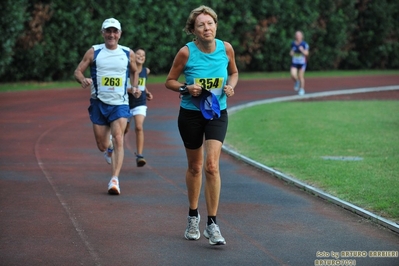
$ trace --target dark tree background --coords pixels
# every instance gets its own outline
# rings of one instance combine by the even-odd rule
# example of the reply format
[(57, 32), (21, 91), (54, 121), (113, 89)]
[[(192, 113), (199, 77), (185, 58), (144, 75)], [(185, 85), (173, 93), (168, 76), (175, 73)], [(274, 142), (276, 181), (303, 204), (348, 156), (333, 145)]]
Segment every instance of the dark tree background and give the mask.
[(217, 12), (219, 20), (217, 37), (231, 43), (235, 49), (237, 62), (240, 71), (280, 71), (289, 69), (290, 58), (288, 54), (295, 30), (302, 30), (310, 47), (308, 70), (355, 69), (399, 69), (399, 0), (286, 0), (232, 1), (216, 0), (211, 1), (149, 0), (120, 0), (116, 1), (94, 0), (79, 1), (75, 0), (2, 0), (0, 6), (2, 34), (0, 60), (0, 73), (1, 81), (14, 81), (31, 80), (46, 81), (71, 79), (74, 70), (84, 54), (94, 44), (101, 43), (100, 27), (104, 19), (115, 16), (121, 23), (123, 32), (120, 43), (133, 49), (141, 47), (147, 50), (147, 62), (154, 74), (167, 73), (178, 49), (193, 38), (182, 31), (190, 11), (201, 4), (209, 5)]

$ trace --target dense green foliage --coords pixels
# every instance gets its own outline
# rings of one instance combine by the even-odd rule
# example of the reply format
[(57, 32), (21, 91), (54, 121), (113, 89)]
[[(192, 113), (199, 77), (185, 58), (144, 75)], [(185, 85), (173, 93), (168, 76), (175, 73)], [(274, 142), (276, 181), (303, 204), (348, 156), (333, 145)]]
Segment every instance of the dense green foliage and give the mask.
[(28, 0), (5, 0), (0, 3), (0, 10), (2, 34), (1, 39), (0, 48), (1, 46), (0, 61), (0, 77), (7, 72), (7, 68), (13, 63), (14, 44), (15, 45), (18, 39), (24, 28), (25, 17), (25, 10), (24, 6), (26, 6)]
[(78, 1), (46, 0), (3, 0), (1, 4), (2, 26), (3, 30), (0, 59), (0, 77), (2, 81), (37, 80), (51, 81), (71, 78), (74, 70), (86, 51), (94, 44), (103, 42), (99, 31), (104, 18), (114, 17), (121, 21), (123, 32), (120, 43), (133, 48), (141, 47), (147, 50), (147, 65), (151, 67), (152, 73), (167, 73), (178, 49), (193, 38), (182, 31), (190, 11), (201, 4), (209, 5), (217, 12), (219, 19), (217, 37), (231, 43), (235, 49), (237, 63), (241, 71), (280, 71), (289, 69), (290, 58), (288, 55), (290, 43), (296, 30), (302, 30), (310, 47), (308, 70), (344, 69), (399, 69), (399, 2), (394, 0), (369, 1), (365, 0), (305, 0), (301, 1), (289, 0), (282, 1), (276, 0), (249, 1), (245, 4), (237, 0), (226, 1), (222, 0), (206, 1), (193, 0), (189, 1), (164, 0), (120, 0), (116, 2), (101, 0)]

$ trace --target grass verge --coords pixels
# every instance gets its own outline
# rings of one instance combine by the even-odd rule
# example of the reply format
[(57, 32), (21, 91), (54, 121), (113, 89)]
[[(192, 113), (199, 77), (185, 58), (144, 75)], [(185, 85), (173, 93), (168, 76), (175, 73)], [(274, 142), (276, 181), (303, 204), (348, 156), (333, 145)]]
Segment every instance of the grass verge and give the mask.
[[(71, 81), (55, 82), (26, 82), (4, 83), (0, 83), (0, 92), (15, 91), (37, 90), (46, 89), (55, 89), (78, 88), (80, 85), (72, 79)], [(381, 75), (399, 75), (399, 70), (360, 70), (356, 71), (306, 71), (306, 77), (343, 77), (358, 76)], [(279, 78), (290, 78), (289, 72), (255, 72), (251, 73), (242, 72), (240, 75), (240, 80), (262, 79)], [(159, 84), (164, 83), (166, 79), (166, 75), (150, 75), (148, 81), (149, 84)]]
[[(322, 101), (318, 102), (288, 102), (268, 104), (248, 108), (233, 114), (229, 120), (229, 130), (226, 143), (233, 147), (241, 153), (261, 163), (297, 178), (340, 198), (385, 217), (399, 221), (399, 150), (399, 106), (397, 101)], [(321, 158), (325, 156), (348, 156), (363, 157), (362, 161), (350, 161), (328, 160)]]

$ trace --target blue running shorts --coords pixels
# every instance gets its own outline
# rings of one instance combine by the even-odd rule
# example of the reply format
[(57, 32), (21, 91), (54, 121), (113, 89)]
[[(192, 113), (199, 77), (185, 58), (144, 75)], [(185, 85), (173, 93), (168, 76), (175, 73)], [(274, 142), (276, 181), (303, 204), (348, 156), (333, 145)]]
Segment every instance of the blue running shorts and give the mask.
[(120, 118), (125, 118), (129, 119), (131, 116), (130, 111), (128, 105), (109, 105), (104, 103), (98, 99), (90, 99), (90, 105), (88, 109), (89, 115), (91, 120), (93, 124), (110, 126), (112, 122)]
[(308, 64), (296, 64), (292, 63), (291, 66), (292, 67), (297, 68), (299, 70), (305, 71), (306, 69), (306, 65)]

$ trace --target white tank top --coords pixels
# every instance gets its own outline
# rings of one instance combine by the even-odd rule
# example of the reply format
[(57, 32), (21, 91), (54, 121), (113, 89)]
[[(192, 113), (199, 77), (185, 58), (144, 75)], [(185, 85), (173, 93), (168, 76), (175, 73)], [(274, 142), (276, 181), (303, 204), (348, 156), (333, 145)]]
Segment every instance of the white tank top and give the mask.
[(91, 68), (91, 75), (93, 82), (91, 88), (91, 97), (94, 99), (98, 99), (107, 104), (112, 105), (121, 105), (128, 104), (127, 85), (129, 75), (130, 53), (130, 48), (124, 46), (118, 45), (117, 49), (113, 50), (110, 50), (106, 48), (105, 44), (101, 44), (97, 45), (93, 45), (94, 53), (94, 59)]

